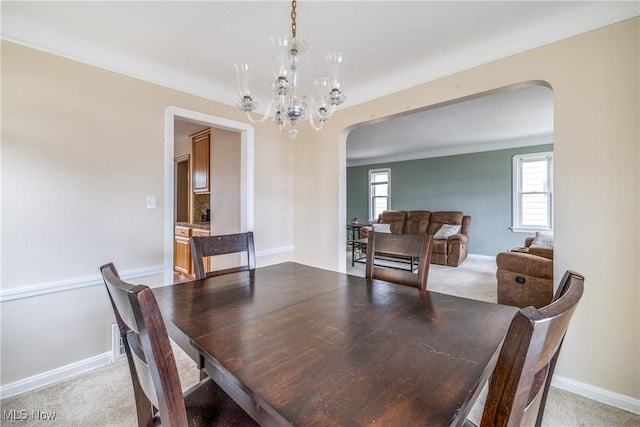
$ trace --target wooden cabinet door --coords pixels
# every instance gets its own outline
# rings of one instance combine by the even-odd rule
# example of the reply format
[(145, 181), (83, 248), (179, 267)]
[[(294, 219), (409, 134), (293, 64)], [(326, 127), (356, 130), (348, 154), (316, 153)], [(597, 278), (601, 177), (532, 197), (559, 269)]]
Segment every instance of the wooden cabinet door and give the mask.
[(186, 237), (176, 236), (174, 238), (174, 270), (181, 273), (188, 275), (192, 275), (192, 264), (190, 244), (190, 238)]
[(205, 130), (205, 131), (192, 135), (193, 165), (193, 193), (206, 193), (210, 192), (210, 129)]

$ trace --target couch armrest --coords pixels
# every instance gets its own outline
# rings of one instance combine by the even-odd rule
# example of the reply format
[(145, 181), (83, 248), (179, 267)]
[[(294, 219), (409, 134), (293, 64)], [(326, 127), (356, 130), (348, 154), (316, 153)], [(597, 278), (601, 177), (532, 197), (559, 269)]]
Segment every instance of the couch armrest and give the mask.
[(528, 249), (528, 253), (534, 255), (546, 258), (550, 260), (553, 260), (553, 255), (554, 251), (553, 247), (549, 246), (534, 245), (530, 245)]
[(457, 234), (447, 238), (447, 252), (446, 265), (456, 267), (462, 263), (466, 259), (468, 255), (468, 246), (469, 236), (462, 234)]
[(468, 235), (462, 234), (458, 234), (450, 236), (447, 239), (448, 243), (457, 243), (464, 244), (468, 243), (469, 239)]
[(359, 229), (359, 236), (361, 239), (368, 238), (368, 236), (371, 230), (372, 230), (372, 226), (364, 226)]
[(496, 261), (498, 269), (502, 269), (521, 274), (531, 276), (548, 279), (553, 279), (553, 261), (549, 259), (528, 253), (512, 252), (501, 252), (496, 256)]

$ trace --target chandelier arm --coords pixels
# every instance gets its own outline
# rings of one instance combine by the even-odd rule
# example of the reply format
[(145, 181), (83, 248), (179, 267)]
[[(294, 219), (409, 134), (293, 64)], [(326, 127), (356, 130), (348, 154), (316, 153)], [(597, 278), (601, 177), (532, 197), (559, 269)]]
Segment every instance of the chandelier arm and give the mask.
[[(319, 131), (321, 130), (325, 122), (330, 116), (323, 116), (319, 114), (317, 105), (312, 97), (305, 95), (303, 99), (307, 106), (308, 114), (308, 120), (310, 125), (314, 130)], [(316, 124), (316, 120), (318, 120), (319, 124)]]
[(319, 124), (316, 124), (314, 118), (314, 114), (309, 114), (308, 116), (308, 120), (310, 124), (310, 125), (314, 130), (318, 131), (322, 130), (325, 120), (321, 119), (319, 120)]
[(260, 118), (254, 118), (251, 111), (246, 111), (246, 114), (249, 121), (254, 124), (260, 125), (266, 122), (266, 120), (270, 118), (273, 101), (273, 99), (268, 102), (268, 103), (266, 107), (264, 115)]
[(311, 96), (307, 95), (303, 95), (302, 98), (303, 102), (307, 105), (307, 108), (309, 112), (309, 115), (317, 115), (317, 106), (314, 99)]
[[(313, 97), (306, 95), (302, 97), (307, 104), (309, 111), (309, 119), (310, 123), (315, 130), (320, 130), (322, 127), (325, 121), (329, 120), (333, 115), (337, 108), (337, 106), (333, 105), (329, 105), (327, 110), (324, 106), (323, 108), (324, 112), (322, 114), (319, 108)], [(321, 125), (315, 125), (315, 120), (319, 121)]]

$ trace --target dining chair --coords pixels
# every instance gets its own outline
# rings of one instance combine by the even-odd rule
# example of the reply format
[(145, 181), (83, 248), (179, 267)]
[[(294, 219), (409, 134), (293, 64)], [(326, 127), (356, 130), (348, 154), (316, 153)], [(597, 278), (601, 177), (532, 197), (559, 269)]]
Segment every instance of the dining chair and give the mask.
[[(480, 426), (485, 427), (520, 426), (541, 425), (549, 387), (559, 352), (571, 318), (583, 293), (584, 277), (577, 273), (567, 270), (560, 284), (552, 303), (539, 309), (530, 306), (519, 310), (514, 317), (504, 341), (490, 381)], [(465, 427), (476, 426), (470, 420), (466, 420)]]
[[(378, 279), (399, 284), (416, 287), (422, 290), (426, 290), (431, 257), (433, 236), (429, 234), (396, 234), (371, 231), (368, 236), (366, 251), (366, 260), (365, 277), (369, 279)], [(375, 264), (375, 256), (388, 256), (392, 259), (409, 260), (411, 266), (409, 270)], [(417, 259), (417, 272), (414, 272), (413, 259)]]
[(145, 427), (157, 425), (168, 426), (223, 426), (236, 425), (249, 426), (258, 424), (243, 410), (210, 378), (204, 379), (183, 393), (175, 360), (170, 342), (158, 305), (151, 289), (143, 285), (132, 285), (121, 280), (114, 265), (110, 262), (100, 268), (110, 299), (126, 352), (133, 385), (139, 427)]
[[(252, 277), (256, 269), (254, 239), (253, 232), (247, 232), (234, 234), (191, 237), (191, 248), (196, 279), (201, 279), (235, 272), (248, 271)], [(206, 272), (204, 265), (204, 257), (224, 255), (235, 253), (246, 253), (246, 263), (236, 267), (228, 268)]]

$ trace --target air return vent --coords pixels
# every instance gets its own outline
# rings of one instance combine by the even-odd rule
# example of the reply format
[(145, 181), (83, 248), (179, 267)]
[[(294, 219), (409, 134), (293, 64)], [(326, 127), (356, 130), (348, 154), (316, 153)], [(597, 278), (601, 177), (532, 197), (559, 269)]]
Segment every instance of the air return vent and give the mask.
[(112, 326), (112, 363), (117, 362), (122, 359), (126, 356), (124, 345), (120, 333), (118, 326), (114, 323)]

